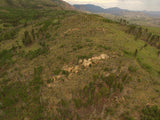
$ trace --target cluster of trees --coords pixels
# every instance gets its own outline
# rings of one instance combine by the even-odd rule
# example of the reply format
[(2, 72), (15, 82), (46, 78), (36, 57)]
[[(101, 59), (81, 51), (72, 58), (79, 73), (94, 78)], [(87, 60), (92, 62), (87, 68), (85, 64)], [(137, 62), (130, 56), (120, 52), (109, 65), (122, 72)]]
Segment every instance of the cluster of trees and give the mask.
[(0, 32), (0, 41), (6, 40), (13, 39), (16, 37), (18, 30), (16, 29), (17, 30), (12, 30), (5, 32)]
[(145, 29), (141, 27), (135, 25), (131, 25), (129, 29), (128, 31), (127, 29), (127, 33), (132, 34), (135, 36), (135, 40), (140, 39), (141, 39), (145, 41), (152, 46), (156, 47), (156, 48), (160, 49), (160, 36), (156, 34), (154, 34), (150, 32), (149, 33), (147, 28)]
[(126, 20), (121, 18), (119, 21), (120, 24), (124, 25), (128, 25), (130, 23)]

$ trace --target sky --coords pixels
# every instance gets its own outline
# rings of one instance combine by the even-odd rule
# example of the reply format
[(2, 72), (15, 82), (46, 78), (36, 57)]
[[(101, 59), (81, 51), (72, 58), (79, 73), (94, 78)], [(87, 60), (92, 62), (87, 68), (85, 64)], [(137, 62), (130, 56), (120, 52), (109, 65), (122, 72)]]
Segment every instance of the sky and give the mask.
[(160, 11), (160, 0), (63, 0), (71, 4), (92, 4), (100, 6), (104, 8), (117, 7), (119, 7), (123, 9), (136, 10), (141, 10), (156, 11)]

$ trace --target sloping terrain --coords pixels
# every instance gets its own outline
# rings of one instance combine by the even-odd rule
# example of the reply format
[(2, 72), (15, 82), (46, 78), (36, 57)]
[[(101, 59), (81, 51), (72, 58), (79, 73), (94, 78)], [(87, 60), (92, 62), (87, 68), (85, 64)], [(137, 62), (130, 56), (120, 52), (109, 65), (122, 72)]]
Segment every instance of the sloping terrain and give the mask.
[[(1, 7), (0, 37), (0, 119), (5, 120), (90, 120), (107, 120), (105, 119), (114, 120), (159, 120), (160, 116), (159, 110), (160, 106), (160, 49), (156, 46), (160, 45), (159, 28), (148, 28), (137, 26), (130, 26), (109, 20), (100, 16), (62, 9), (58, 4), (55, 8), (51, 7), (45, 7), (38, 9), (25, 9), (22, 11), (21, 7), (15, 8)], [(143, 39), (149, 37), (151, 38)]]
[(120, 19), (124, 19), (128, 21), (132, 24), (136, 24), (145, 26), (160, 27), (160, 17), (159, 19), (160, 12), (156, 11), (158, 12), (144, 11), (132, 11), (124, 9), (121, 9), (116, 7), (105, 9), (98, 6), (88, 4), (86, 5), (74, 5), (74, 7), (81, 11), (85, 12), (89, 12), (101, 15), (101, 16), (111, 19), (115, 21), (119, 21)]

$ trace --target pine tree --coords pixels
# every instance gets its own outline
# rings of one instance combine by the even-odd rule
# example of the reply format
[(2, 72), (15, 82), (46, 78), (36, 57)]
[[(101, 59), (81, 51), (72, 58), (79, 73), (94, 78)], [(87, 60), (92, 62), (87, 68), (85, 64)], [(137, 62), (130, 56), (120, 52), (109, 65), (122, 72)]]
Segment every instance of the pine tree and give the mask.
[(32, 41), (28, 31), (25, 31), (24, 34), (23, 44), (26, 46), (32, 43)]

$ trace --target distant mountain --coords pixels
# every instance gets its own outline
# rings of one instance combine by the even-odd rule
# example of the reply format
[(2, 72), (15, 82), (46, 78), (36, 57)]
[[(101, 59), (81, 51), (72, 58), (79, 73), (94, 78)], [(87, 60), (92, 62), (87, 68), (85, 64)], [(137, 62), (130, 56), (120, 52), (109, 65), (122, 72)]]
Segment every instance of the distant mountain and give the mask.
[(144, 11), (145, 14), (151, 16), (155, 17), (159, 17), (160, 19), (160, 11)]
[(88, 11), (94, 13), (106, 13), (118, 16), (120, 16), (128, 14), (133, 14), (131, 13), (136, 14), (134, 13), (139, 14), (139, 13), (142, 14), (142, 13), (148, 16), (156, 17), (160, 17), (160, 11), (155, 11), (157, 12), (151, 11), (133, 11), (125, 9), (123, 9), (116, 7), (105, 9), (101, 7), (95, 5), (89, 4), (85, 4), (87, 5), (74, 5), (74, 7), (82, 11)]
[(73, 5), (74, 7), (82, 11), (88, 11), (94, 13), (107, 13), (115, 15), (120, 15), (124, 13), (125, 12), (131, 12), (129, 10), (121, 9), (117, 7), (116, 7), (105, 9), (101, 7), (95, 5), (89, 4), (85, 4), (87, 5)]
[(78, 9), (83, 11), (87, 11), (95, 13), (96, 12), (97, 13), (104, 12), (104, 9), (98, 6), (89, 4), (85, 4), (87, 5), (73, 5), (74, 7)]

